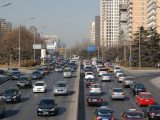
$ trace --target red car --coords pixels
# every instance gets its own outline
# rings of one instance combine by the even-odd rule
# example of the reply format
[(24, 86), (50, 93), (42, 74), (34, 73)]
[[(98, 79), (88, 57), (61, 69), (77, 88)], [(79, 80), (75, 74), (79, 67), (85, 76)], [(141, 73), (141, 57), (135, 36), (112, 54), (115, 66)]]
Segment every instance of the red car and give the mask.
[(152, 105), (156, 102), (155, 101), (150, 92), (139, 92), (138, 96), (137, 94), (136, 97), (136, 102), (139, 106), (146, 105), (144, 106)]
[(103, 99), (101, 94), (99, 93), (89, 93), (86, 99), (87, 103), (87, 105), (90, 105), (88, 106), (92, 105), (96, 105), (101, 106), (103, 103)]

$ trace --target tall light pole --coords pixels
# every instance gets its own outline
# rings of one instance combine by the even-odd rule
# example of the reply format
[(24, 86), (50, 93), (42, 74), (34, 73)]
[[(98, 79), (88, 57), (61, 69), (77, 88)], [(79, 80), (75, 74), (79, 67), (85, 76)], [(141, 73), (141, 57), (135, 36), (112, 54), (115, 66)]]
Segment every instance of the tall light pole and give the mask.
[(141, 67), (141, 28), (140, 26), (139, 33), (139, 70)]
[(1, 7), (5, 7), (11, 5), (13, 3), (9, 3), (5, 4), (0, 6)]
[(21, 24), (26, 21), (28, 20), (32, 20), (36, 18), (37, 17), (34, 17), (30, 18), (26, 20), (24, 20), (20, 23), (19, 28), (19, 67), (21, 67)]

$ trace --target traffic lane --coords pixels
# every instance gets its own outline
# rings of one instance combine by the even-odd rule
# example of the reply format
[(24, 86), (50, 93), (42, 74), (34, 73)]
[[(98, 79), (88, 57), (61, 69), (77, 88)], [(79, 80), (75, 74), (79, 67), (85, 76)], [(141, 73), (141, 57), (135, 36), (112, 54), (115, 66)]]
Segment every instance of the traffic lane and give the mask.
[[(146, 107), (138, 107), (135, 102), (135, 96), (134, 96), (129, 92), (131, 91), (130, 88), (123, 88), (124, 91), (126, 96), (124, 101), (118, 100), (112, 100), (110, 99), (109, 90), (114, 87), (122, 87), (122, 84), (117, 82), (118, 81), (114, 80), (111, 82), (105, 82), (97, 81), (102, 84), (104, 90), (105, 96), (106, 97), (105, 100), (112, 109), (113, 109), (115, 118), (118, 119), (122, 118), (121, 117), (121, 115), (124, 111), (128, 111), (127, 110), (132, 108), (133, 110), (133, 108), (138, 110), (143, 111), (143, 109)], [(148, 91), (152, 90), (153, 88), (153, 92), (157, 93), (153, 95), (156, 100), (160, 99), (158, 98), (156, 98), (158, 94), (158, 93), (154, 86), (149, 85), (149, 80), (155, 77), (156, 76), (151, 76), (149, 77), (145, 75), (146, 76), (136, 77), (137, 81), (141, 81), (142, 83), (146, 84), (146, 87)], [(93, 111), (98, 107), (94, 107), (86, 106), (85, 109), (86, 120), (91, 119), (93, 119)], [(88, 93), (88, 89), (85, 88), (85, 94)], [(86, 95), (85, 97), (85, 104), (86, 102)]]
[[(62, 73), (55, 73), (53, 74), (52, 74), (47, 77), (46, 77), (44, 81), (45, 81), (48, 87), (48, 91), (44, 94), (43, 93), (38, 94), (34, 94), (32, 93), (32, 89), (30, 90), (21, 90), (22, 92), (22, 99), (25, 99), (21, 101), (23, 102), (22, 103), (15, 105), (10, 106), (12, 107), (7, 108), (9, 114), (6, 113), (6, 118), (9, 119), (13, 119), (11, 120), (17, 119), (15, 120), (19, 119), (19, 120), (21, 119), (20, 116), (24, 116), (23, 120), (34, 119), (34, 120), (38, 119), (42, 119), (45, 117), (37, 117), (36, 113), (36, 109), (37, 105), (41, 98), (45, 97), (49, 97), (54, 98), (53, 94), (52, 93), (52, 87), (54, 83), (58, 80), (62, 80), (63, 78)], [(59, 106), (59, 109), (60, 111), (58, 116), (56, 116), (48, 118), (49, 119), (59, 119), (66, 118), (65, 113), (68, 107), (71, 103), (75, 101), (70, 100), (70, 96), (58, 96), (60, 97), (55, 97), (55, 99)], [(67, 80), (65, 81), (69, 84), (73, 84), (71, 83), (75, 80)], [(72, 86), (70, 89), (72, 90)], [(62, 101), (62, 99), (64, 100), (66, 101)], [(26, 114), (27, 113), (29, 114)]]

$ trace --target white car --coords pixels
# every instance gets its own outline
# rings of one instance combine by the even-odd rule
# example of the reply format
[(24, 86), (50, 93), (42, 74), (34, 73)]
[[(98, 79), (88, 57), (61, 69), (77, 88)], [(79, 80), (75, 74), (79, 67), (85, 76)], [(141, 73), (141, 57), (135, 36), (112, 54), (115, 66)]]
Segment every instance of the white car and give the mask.
[(122, 71), (116, 71), (115, 75), (118, 79), (119, 75), (121, 75), (125, 73)]
[(89, 88), (89, 93), (100, 93), (101, 95), (102, 91), (102, 88), (100, 84), (91, 84)]
[(119, 66), (115, 66), (113, 70), (114, 74), (115, 73), (118, 71), (122, 71)]
[(34, 94), (36, 92), (43, 92), (43, 94), (46, 90), (46, 86), (47, 87), (45, 83), (43, 82), (45, 81), (37, 81), (33, 86), (33, 90)]
[(72, 73), (70, 68), (65, 68), (63, 71), (63, 77), (65, 78), (69, 78), (67, 77), (71, 78), (72, 77)]
[(101, 68), (100, 70), (99, 68), (99, 76), (101, 76), (103, 74), (107, 74), (107, 70), (105, 68)]
[(56, 95), (63, 95), (61, 94), (66, 95), (68, 94), (68, 85), (63, 81), (58, 81), (53, 87), (53, 94)]
[(101, 80), (104, 81), (111, 81), (111, 77), (110, 74), (102, 74), (101, 76)]
[(92, 78), (94, 78), (94, 73), (92, 72), (85, 72), (85, 79)]

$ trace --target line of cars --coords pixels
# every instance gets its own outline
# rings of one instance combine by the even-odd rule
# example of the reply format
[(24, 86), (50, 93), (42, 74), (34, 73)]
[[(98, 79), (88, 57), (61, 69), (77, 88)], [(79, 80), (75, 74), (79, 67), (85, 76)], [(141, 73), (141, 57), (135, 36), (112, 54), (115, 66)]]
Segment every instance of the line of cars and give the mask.
[[(126, 99), (126, 95), (124, 91), (125, 88), (130, 88), (128, 89), (132, 95), (135, 95), (135, 103), (139, 106), (147, 106), (147, 108), (142, 111), (141, 111), (134, 109), (130, 109), (127, 111), (122, 113), (121, 118), (123, 120), (143, 120), (146, 118), (149, 120), (160, 120), (160, 105), (156, 103), (152, 95), (145, 87), (141, 82), (136, 82), (134, 77), (130, 76), (127, 76), (119, 66), (113, 66), (112, 64), (108, 63), (103, 64), (102, 62), (97, 62), (97, 64), (93, 65), (92, 62), (88, 61), (83, 61), (84, 78), (86, 87), (88, 87), (88, 94), (86, 97), (86, 101), (87, 105), (96, 105), (100, 106), (100, 107), (96, 109), (93, 116), (93, 120), (98, 120), (109, 119), (113, 120), (114, 118), (114, 114), (113, 110), (107, 105), (103, 103), (106, 103), (102, 95), (104, 91), (100, 83), (98, 82), (100, 81), (104, 82), (103, 78), (102, 80), (104, 74), (108, 74), (109, 78), (105, 81), (112, 81), (112, 79), (115, 79), (122, 87), (115, 88), (117, 87), (112, 88), (108, 91), (107, 92), (109, 95), (111, 99), (109, 100), (120, 99), (124, 100)], [(87, 76), (87, 72), (88, 72), (92, 73), (93, 77), (85, 77)], [(111, 112), (107, 113), (106, 111), (109, 109)], [(101, 72), (101, 69), (104, 69), (103, 72)], [(109, 66), (111, 70), (112, 69), (110, 72), (109, 68)], [(100, 109), (100, 112), (96, 112), (99, 111)]]
[[(11, 81), (12, 80), (17, 80), (16, 83), (15, 87), (11, 87), (1, 92), (0, 97), (1, 95), (0, 104), (0, 117), (4, 117), (5, 111), (4, 103), (20, 103), (23, 96), (21, 94), (21, 89), (25, 88), (29, 88), (32, 89), (33, 93), (42, 93), (47, 92), (47, 86), (45, 83), (44, 75), (45, 76), (46, 76), (53, 70), (56, 72), (61, 72), (58, 74), (60, 74), (65, 78), (70, 78), (73, 76), (73, 72), (77, 71), (78, 65), (72, 61), (71, 63), (70, 60), (64, 60), (64, 59), (58, 62), (56, 62), (53, 64), (48, 63), (48, 64), (41, 66), (37, 68), (29, 75), (22, 74), (18, 69), (19, 68), (10, 68), (7, 73), (6, 75), (8, 75)], [(37, 106), (37, 114), (38, 116), (45, 115), (56, 115), (58, 112), (58, 106), (56, 103), (55, 99), (51, 98), (45, 98), (41, 99)], [(63, 78), (62, 80), (57, 81), (53, 86), (53, 95), (68, 95), (69, 91), (68, 89), (69, 87)], [(56, 71), (57, 67), (61, 66), (62, 70), (63, 71)], [(15, 78), (15, 73), (20, 73), (18, 74)], [(33, 79), (37, 81), (34, 81), (34, 85), (33, 83)]]

